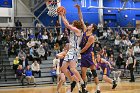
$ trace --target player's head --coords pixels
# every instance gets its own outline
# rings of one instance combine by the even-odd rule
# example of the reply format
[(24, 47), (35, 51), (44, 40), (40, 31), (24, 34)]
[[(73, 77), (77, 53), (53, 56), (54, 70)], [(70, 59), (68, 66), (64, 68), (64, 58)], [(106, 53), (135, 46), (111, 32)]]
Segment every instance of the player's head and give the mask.
[(92, 32), (93, 34), (97, 29), (97, 25), (96, 24), (92, 24), (88, 26), (88, 30)]
[(64, 46), (64, 51), (68, 51), (69, 49), (69, 43), (66, 43)]
[(82, 29), (82, 23), (80, 21), (74, 20), (72, 24), (73, 26), (79, 29)]

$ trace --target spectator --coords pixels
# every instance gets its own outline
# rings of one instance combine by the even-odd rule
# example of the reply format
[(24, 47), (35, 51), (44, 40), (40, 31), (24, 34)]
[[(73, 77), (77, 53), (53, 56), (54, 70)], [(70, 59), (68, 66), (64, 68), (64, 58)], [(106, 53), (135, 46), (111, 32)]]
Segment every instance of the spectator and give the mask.
[(128, 47), (126, 52), (126, 56), (133, 55), (134, 55), (134, 51), (132, 46)]
[(44, 32), (44, 36), (43, 34), (42, 37), (43, 41), (48, 42), (48, 37), (47, 32)]
[(37, 36), (37, 39), (41, 41), (43, 38), (41, 31)]
[(34, 88), (36, 86), (35, 79), (33, 75), (32, 76), (32, 71), (30, 70), (30, 66), (28, 65), (25, 72), (26, 78), (29, 85), (31, 82), (31, 80), (34, 84)]
[(52, 82), (55, 82), (55, 79), (57, 79), (56, 68), (55, 67), (53, 68), (52, 69), (50, 72), (52, 78)]
[(58, 43), (57, 42), (54, 46), (54, 56), (60, 52), (60, 47)]
[(35, 46), (35, 41), (33, 39), (27, 43), (28, 48), (30, 48), (34, 46)]
[(119, 52), (120, 39), (120, 38), (121, 37), (117, 36), (114, 43), (117, 51)]
[(32, 59), (39, 57), (39, 56), (35, 49), (33, 48), (35, 47), (31, 47), (30, 50), (29, 56), (30, 55), (29, 59), (32, 61), (34, 60)]
[(134, 54), (139, 54), (140, 52), (140, 50), (139, 43), (136, 43), (134, 47)]
[(138, 37), (138, 35), (139, 33), (137, 29), (136, 28), (133, 32), (133, 34), (137, 39)]
[(124, 58), (121, 52), (120, 52), (116, 60), (116, 64), (118, 67), (119, 70), (123, 64), (125, 69), (125, 67)]
[(48, 44), (46, 43), (42, 43), (43, 47), (45, 51), (45, 60), (47, 60), (48, 52)]
[(39, 45), (41, 46), (37, 49), (37, 52), (39, 56), (39, 58), (44, 57), (45, 57), (45, 48), (44, 50), (43, 45)]
[(38, 64), (36, 60), (35, 60), (33, 64), (31, 66), (33, 75), (33, 77), (35, 73), (40, 75), (38, 76), (41, 77), (40, 65)]
[(19, 65), (19, 59), (20, 58), (16, 57), (13, 62), (13, 68), (15, 71), (15, 78), (16, 76), (16, 72)]
[(127, 67), (129, 71), (130, 69), (130, 75), (131, 79), (130, 82), (135, 82), (134, 74), (134, 70), (136, 65), (136, 61), (135, 57), (131, 54), (129, 54), (129, 55), (126, 62), (126, 69)]
[(58, 37), (60, 34), (60, 26), (61, 28), (59, 21), (57, 20), (55, 25)]
[(18, 20), (15, 22), (16, 30), (16, 31), (20, 31), (22, 27), (22, 23)]
[(25, 77), (24, 70), (22, 69), (22, 65), (19, 65), (17, 71), (16, 72), (17, 78), (21, 80), (22, 85), (24, 85), (24, 81)]
[(115, 55), (114, 54), (113, 48), (110, 47), (108, 51), (107, 49), (107, 54), (109, 58), (111, 55)]
[(22, 60), (22, 57), (26, 58), (26, 54), (22, 51), (24, 50), (20, 50), (18, 54), (19, 60)]
[(28, 65), (28, 60), (24, 57), (22, 57), (22, 61), (21, 59), (19, 64), (23, 66), (21, 67), (24, 69), (26, 69), (26, 68), (29, 64)]
[(16, 49), (14, 45), (12, 45), (8, 50), (8, 54), (9, 56), (13, 55), (17, 55)]
[(101, 52), (101, 48), (100, 48), (98, 43), (96, 43), (94, 48), (94, 52), (95, 54), (99, 52), (100, 50)]

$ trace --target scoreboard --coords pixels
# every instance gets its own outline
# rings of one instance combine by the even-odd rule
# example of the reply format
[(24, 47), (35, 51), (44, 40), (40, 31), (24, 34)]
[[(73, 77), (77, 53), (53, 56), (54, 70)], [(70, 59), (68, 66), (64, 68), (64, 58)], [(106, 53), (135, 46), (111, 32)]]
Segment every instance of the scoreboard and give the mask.
[(12, 8), (12, 0), (0, 0), (0, 7), (11, 8)]

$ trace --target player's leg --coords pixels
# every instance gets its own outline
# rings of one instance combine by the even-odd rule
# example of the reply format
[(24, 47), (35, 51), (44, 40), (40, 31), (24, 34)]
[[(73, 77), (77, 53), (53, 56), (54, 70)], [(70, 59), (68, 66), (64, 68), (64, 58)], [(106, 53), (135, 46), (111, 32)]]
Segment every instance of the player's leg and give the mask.
[(103, 79), (104, 81), (113, 85), (112, 88), (113, 89), (115, 89), (117, 85), (115, 80), (113, 80), (107, 76), (109, 72), (107, 68), (106, 67), (103, 71)]
[(100, 93), (99, 81), (96, 70), (96, 66), (95, 65), (91, 65), (93, 66), (90, 66), (91, 71), (94, 78), (94, 79), (96, 86), (96, 93)]
[(57, 93), (59, 93), (62, 86), (65, 81), (65, 77), (64, 73), (61, 73), (60, 76), (60, 81), (58, 82), (57, 89)]
[(77, 71), (76, 67), (77, 65), (75, 61), (73, 60), (72, 60), (68, 63), (70, 63), (70, 69), (72, 73), (76, 76), (78, 81), (77, 82), (78, 89), (80, 93), (81, 93), (80, 88), (80, 83), (83, 84), (84, 84), (84, 83), (79, 72)]

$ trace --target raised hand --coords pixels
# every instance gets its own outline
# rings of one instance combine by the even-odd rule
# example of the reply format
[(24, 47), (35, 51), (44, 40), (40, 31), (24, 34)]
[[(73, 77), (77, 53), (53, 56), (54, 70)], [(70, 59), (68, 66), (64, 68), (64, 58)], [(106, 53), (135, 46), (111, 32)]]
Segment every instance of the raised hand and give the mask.
[(76, 4), (75, 6), (76, 8), (80, 8), (80, 5)]

